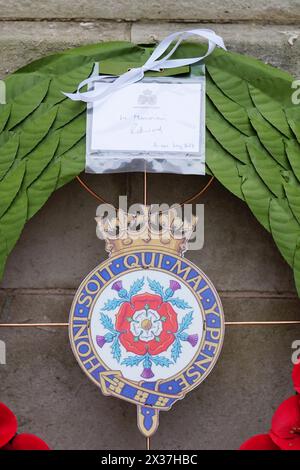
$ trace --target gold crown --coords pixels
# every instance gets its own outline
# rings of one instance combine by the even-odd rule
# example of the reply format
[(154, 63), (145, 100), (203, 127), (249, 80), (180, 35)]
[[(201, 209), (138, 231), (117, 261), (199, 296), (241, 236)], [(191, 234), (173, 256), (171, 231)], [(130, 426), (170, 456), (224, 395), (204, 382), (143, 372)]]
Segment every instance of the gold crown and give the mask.
[(120, 252), (137, 251), (140, 249), (151, 248), (153, 249), (158, 248), (182, 255), (187, 249), (187, 244), (193, 233), (197, 222), (197, 218), (193, 214), (189, 223), (178, 216), (178, 208), (172, 208), (165, 212), (157, 212), (152, 213), (151, 206), (142, 206), (139, 213), (134, 215), (125, 212), (121, 209), (118, 210), (117, 216), (112, 218), (96, 217), (97, 227), (97, 233), (99, 237), (104, 239), (106, 243), (106, 250), (110, 256)]

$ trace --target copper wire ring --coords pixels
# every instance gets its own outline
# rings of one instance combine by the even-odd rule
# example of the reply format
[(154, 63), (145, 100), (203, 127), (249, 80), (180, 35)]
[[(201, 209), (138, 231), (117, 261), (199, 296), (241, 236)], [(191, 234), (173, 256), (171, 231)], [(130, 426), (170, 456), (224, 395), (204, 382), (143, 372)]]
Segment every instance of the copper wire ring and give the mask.
[[(197, 199), (206, 192), (206, 191), (210, 186), (214, 180), (214, 176), (211, 176), (211, 177), (207, 183), (196, 193), (182, 202), (181, 201), (180, 206), (191, 203)], [(91, 189), (89, 185), (85, 182), (78, 176), (76, 177), (81, 186), (92, 196), (100, 202), (110, 204), (109, 202), (105, 200), (102, 196), (98, 194), (93, 190)], [(145, 172), (144, 174), (146, 179), (146, 177), (147, 173)], [(111, 205), (114, 207), (112, 203)]]

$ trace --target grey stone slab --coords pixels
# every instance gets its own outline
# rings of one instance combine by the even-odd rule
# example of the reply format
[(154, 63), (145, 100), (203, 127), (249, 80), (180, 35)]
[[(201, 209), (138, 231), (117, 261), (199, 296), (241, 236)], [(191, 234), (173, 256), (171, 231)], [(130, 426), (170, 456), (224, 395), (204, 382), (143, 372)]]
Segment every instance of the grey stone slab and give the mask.
[(0, 77), (3, 78), (8, 74), (29, 63), (46, 55), (50, 55), (59, 51), (90, 43), (113, 40), (129, 40), (130, 36), (129, 25), (125, 23), (111, 22), (84, 22), (80, 23), (72, 22), (50, 22), (44, 21), (40, 22), (20, 21), (2, 21), (0, 24)]
[(262, 3), (258, 0), (248, 0), (234, 1), (226, 0), (222, 2), (205, 0), (183, 0), (175, 2), (171, 0), (150, 0), (146, 2), (135, 0), (120, 0), (116, 2), (112, 0), (76, 0), (72, 2), (72, 8), (68, 2), (57, 0), (31, 0), (21, 2), (17, 0), (0, 0), (0, 6), (1, 18), (36, 18), (40, 19), (49, 18), (60, 18), (64, 19), (77, 18), (123, 19), (129, 21), (134, 21), (142, 19), (187, 20), (193, 21), (195, 20), (223, 22), (236, 21), (294, 22), (300, 19), (300, 4), (298, 0), (266, 0)]
[[(48, 21), (37, 22), (29, 21), (2, 21), (0, 31), (0, 46), (1, 54), (0, 75), (1, 79), (6, 75), (34, 60), (52, 53), (85, 44), (111, 40), (131, 40), (137, 43), (144, 43), (155, 42), (174, 31), (199, 27), (211, 27), (223, 36), (227, 45), (230, 50), (252, 55), (270, 64), (291, 72), (296, 76), (300, 74), (299, 55), (300, 33), (299, 26), (275, 25), (277, 26), (242, 25), (236, 24), (224, 25), (199, 23), (195, 24), (173, 23), (137, 23), (132, 26), (128, 23), (121, 22), (84, 22), (78, 23), (70, 21), (66, 22)], [(293, 46), (288, 42), (292, 40)]]
[[(269, 321), (287, 321), (292, 320), (300, 321), (300, 298), (277, 298), (269, 296), (261, 297), (249, 294), (250, 293), (241, 293), (234, 295), (229, 295), (225, 293), (221, 295), (225, 318), (225, 321), (230, 322)], [(236, 325), (228, 325), (226, 332), (239, 330), (240, 327)], [(251, 330), (255, 336), (264, 326), (253, 326)], [(298, 333), (300, 333), (300, 325), (294, 327), (298, 329)], [(282, 325), (278, 327), (284, 329), (287, 327)], [(244, 328), (250, 331), (248, 326), (244, 326)]]
[[(2, 401), (12, 408), (19, 417), (20, 431), (36, 433), (46, 440), (53, 449), (143, 449), (146, 443), (136, 428), (136, 416), (134, 406), (109, 397), (104, 397), (94, 384), (84, 375), (72, 354), (68, 339), (67, 328), (25, 328), (1, 328), (0, 337), (7, 344), (7, 366), (0, 366), (0, 396)], [(169, 411), (161, 414), (159, 430), (152, 440), (152, 449), (235, 449), (247, 438), (253, 434), (265, 432), (269, 429), (272, 414), (281, 401), (293, 394), (290, 375), (291, 369), (291, 343), (300, 337), (300, 327), (280, 326), (262, 326), (258, 327), (227, 327), (223, 351), (215, 368), (205, 382)], [(15, 292), (10, 307), (9, 321), (21, 322), (28, 319), (36, 321), (44, 320), (62, 321), (71, 300), (71, 295), (28, 294)], [(296, 313), (300, 301), (293, 299), (229, 299), (224, 300), (225, 311), (231, 319), (249, 319), (259, 315), (270, 320), (282, 312), (285, 318)]]
[[(5, 290), (5, 289), (0, 292), (0, 323), (64, 323), (68, 322), (69, 313), (74, 295), (76, 290), (61, 290), (25, 289)], [(300, 320), (300, 299), (295, 297), (275, 297), (272, 293), (263, 295), (255, 293), (241, 292), (237, 293), (220, 293), (225, 315), (226, 322), (249, 321), (269, 321), (292, 320)], [(240, 327), (228, 325), (229, 329)], [(38, 327), (48, 331), (49, 327)], [(255, 332), (260, 327), (253, 327)]]
[[(96, 212), (97, 202), (90, 196), (74, 181), (54, 194), (40, 212), (28, 222), (18, 243), (9, 258), (1, 287), (8, 288), (76, 288), (88, 272), (107, 257), (103, 241), (96, 238), (94, 217)], [(279, 253), (270, 234), (258, 223), (246, 205), (231, 194), (215, 181), (210, 189), (199, 202), (204, 203), (205, 225), (205, 242), (202, 250), (188, 252), (186, 256), (204, 270), (220, 291), (252, 291), (295, 292), (292, 272)], [(165, 184), (165, 175), (153, 175), (148, 178), (149, 202), (163, 202), (174, 203), (186, 198), (203, 185), (203, 178), (168, 175), (168, 185)], [(94, 188), (100, 188), (107, 199), (117, 201), (118, 194), (126, 194), (126, 176), (121, 175), (95, 177), (90, 179)], [(129, 194), (129, 204), (142, 200), (142, 174), (137, 174), (130, 177)]]
[[(22, 290), (18, 289), (16, 290), (5, 290), (0, 293), (0, 303), (3, 297), (2, 309), (0, 312), (0, 322), (5, 323), (64, 323), (68, 322), (71, 305), (75, 291), (71, 290), (59, 291), (47, 291), (42, 289), (38, 290), (32, 290), (28, 289)], [(39, 328), (50, 332), (52, 327), (39, 327)], [(4, 298), (6, 302), (4, 304)]]
[(252, 55), (266, 63), (283, 69), (297, 76), (300, 74), (300, 33), (299, 24), (288, 26), (281, 24), (282, 25), (228, 24), (206, 24), (201, 23), (197, 24), (193, 23), (188, 24), (168, 23), (137, 23), (132, 25), (131, 36), (132, 42), (141, 43), (152, 43), (160, 40), (167, 35), (175, 31), (198, 28), (212, 28), (216, 33), (220, 34), (223, 38), (228, 50), (244, 54)]

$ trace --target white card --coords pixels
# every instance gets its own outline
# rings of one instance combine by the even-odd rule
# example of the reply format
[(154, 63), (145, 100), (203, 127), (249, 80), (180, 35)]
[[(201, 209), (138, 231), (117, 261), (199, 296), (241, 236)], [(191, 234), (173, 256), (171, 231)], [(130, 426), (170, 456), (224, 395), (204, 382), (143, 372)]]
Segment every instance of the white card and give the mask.
[[(94, 104), (93, 108), (91, 138), (91, 151), (152, 152), (198, 153), (200, 149), (200, 131), (201, 83), (149, 83), (139, 82), (130, 85), (109, 95), (106, 99)], [(97, 90), (104, 89), (111, 84), (95, 83)]]

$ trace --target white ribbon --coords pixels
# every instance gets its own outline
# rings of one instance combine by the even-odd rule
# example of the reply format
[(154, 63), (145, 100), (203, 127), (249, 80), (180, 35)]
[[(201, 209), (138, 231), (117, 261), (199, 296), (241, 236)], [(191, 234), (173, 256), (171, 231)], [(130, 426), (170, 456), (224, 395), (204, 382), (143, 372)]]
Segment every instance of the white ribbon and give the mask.
[[(64, 95), (74, 101), (94, 102), (104, 98), (110, 94), (126, 86), (141, 80), (143, 78), (146, 71), (161, 71), (159, 70), (186, 66), (198, 62), (212, 53), (216, 46), (218, 46), (226, 50), (223, 39), (212, 30), (208, 29), (195, 29), (186, 31), (172, 33), (160, 42), (144, 65), (140, 67), (133, 68), (116, 78), (104, 91), (92, 90), (85, 92), (79, 92), (82, 88), (95, 82), (107, 83), (112, 77), (108, 75), (102, 76), (92, 76), (82, 81), (78, 86), (76, 93), (64, 93)], [(204, 38), (208, 41), (208, 49), (205, 55), (198, 57), (182, 59), (170, 59), (170, 58), (182, 42), (191, 36), (198, 36)], [(162, 56), (168, 49), (173, 41), (177, 41), (172, 49), (163, 58)]]

